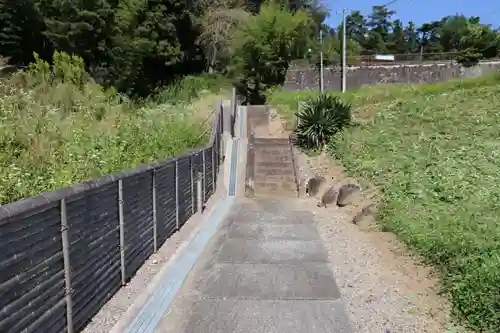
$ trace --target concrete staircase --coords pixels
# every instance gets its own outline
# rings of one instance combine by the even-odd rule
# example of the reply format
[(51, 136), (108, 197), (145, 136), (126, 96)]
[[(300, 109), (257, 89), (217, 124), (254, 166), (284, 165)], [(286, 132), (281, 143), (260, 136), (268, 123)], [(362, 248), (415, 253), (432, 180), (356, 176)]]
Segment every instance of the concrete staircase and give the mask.
[(270, 197), (274, 198), (283, 197), (295, 198), (298, 197), (298, 189), (295, 165), (291, 143), (289, 138), (274, 138), (272, 133), (269, 132), (269, 126), (270, 118), (269, 111), (267, 106), (251, 106), (247, 108), (247, 122), (248, 142), (247, 161), (246, 184), (245, 193), (247, 197)]

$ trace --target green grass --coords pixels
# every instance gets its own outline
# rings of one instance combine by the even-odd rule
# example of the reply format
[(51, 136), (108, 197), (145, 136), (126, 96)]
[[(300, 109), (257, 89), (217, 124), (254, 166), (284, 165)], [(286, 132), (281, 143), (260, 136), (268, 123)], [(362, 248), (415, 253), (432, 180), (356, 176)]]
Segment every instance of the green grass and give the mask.
[(222, 76), (216, 75), (202, 74), (204, 75), (192, 76), (187, 76), (176, 82), (166, 87), (162, 87), (153, 93), (151, 97), (147, 100), (157, 103), (166, 103), (175, 105), (189, 103), (207, 93), (217, 93), (221, 90), (231, 86), (231, 82), (229, 79)]
[[(500, 81), (498, 74), (481, 78), (447, 82), (442, 84), (415, 86), (383, 86), (364, 88), (345, 96), (355, 105), (354, 114), (366, 120), (361, 125), (352, 127), (335, 137), (329, 146), (331, 153), (340, 159), (350, 174), (368, 180), (380, 188), (382, 197), (378, 220), (385, 230), (394, 232), (410, 247), (418, 252), (425, 261), (438, 267), (442, 271), (443, 290), (450, 299), (455, 317), (472, 329), (482, 332), (497, 332), (500, 325), (500, 187)], [(270, 101), (276, 103), (285, 114), (293, 114), (294, 100), (306, 94), (274, 93), (270, 95)]]
[(77, 85), (57, 79), (27, 84), (26, 77), (17, 75), (12, 79), (0, 81), (0, 204), (4, 204), (43, 192), (50, 191), (99, 176), (174, 156), (203, 143), (209, 134), (210, 119), (216, 98), (226, 81), (210, 77), (189, 77), (172, 87), (168, 87), (156, 93), (162, 96), (151, 98), (147, 103), (137, 104), (117, 94), (89, 81), (82, 85)]
[[(437, 84), (420, 84), (416, 85), (404, 84), (384, 84), (373, 86), (363, 86), (357, 89), (349, 90), (346, 93), (334, 92), (329, 93), (342, 97), (343, 100), (351, 103), (357, 112), (357, 118), (371, 118), (373, 114), (383, 103), (411, 98), (417, 96), (439, 94), (448, 92), (457, 89), (465, 89), (477, 87), (482, 87), (497, 84), (499, 79), (497, 74), (491, 74), (491, 75), (463, 80), (452, 80)], [(278, 108), (283, 116), (288, 120), (293, 122), (295, 113), (297, 109), (297, 103), (311, 97), (318, 95), (318, 91), (302, 91), (298, 92), (290, 91), (281, 91), (281, 88), (277, 87), (268, 92), (267, 97), (267, 103)]]

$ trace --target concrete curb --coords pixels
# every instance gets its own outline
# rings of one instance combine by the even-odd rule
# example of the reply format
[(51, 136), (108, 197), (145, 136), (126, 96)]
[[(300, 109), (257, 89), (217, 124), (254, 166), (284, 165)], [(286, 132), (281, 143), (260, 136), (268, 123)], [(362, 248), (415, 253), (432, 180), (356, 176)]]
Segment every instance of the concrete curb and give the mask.
[[(207, 221), (203, 221), (196, 226), (196, 227), (182, 243), (164, 266), (147, 287), (145, 291), (138, 296), (132, 305), (110, 331), (109, 333), (123, 333), (136, 317), (149, 299), (151, 298), (167, 275), (172, 267), (186, 251), (186, 248), (191, 244)], [(218, 202), (206, 211), (205, 219), (209, 219), (214, 213), (218, 206)], [(226, 189), (223, 188), (218, 191), (220, 193), (214, 193), (214, 196), (219, 196), (216, 200), (220, 202), (225, 199), (225, 195)], [(198, 215), (193, 218), (201, 218), (201, 215)]]

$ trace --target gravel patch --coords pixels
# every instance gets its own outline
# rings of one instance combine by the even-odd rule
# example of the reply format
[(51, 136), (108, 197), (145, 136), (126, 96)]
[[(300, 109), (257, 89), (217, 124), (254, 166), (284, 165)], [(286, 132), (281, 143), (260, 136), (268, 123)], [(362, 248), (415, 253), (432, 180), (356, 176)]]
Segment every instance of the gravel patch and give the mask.
[(314, 208), (318, 229), (323, 239), (329, 255), (330, 263), (351, 320), (354, 332), (444, 332), (445, 328), (441, 319), (430, 313), (429, 305), (439, 308), (439, 301), (432, 296), (435, 282), (431, 279), (427, 279), (428, 270), (415, 266), (415, 271), (408, 267), (415, 263), (405, 262), (389, 249), (383, 251), (374, 243), (374, 239), (369, 234), (359, 230), (357, 226), (350, 223), (350, 217), (339, 208), (323, 209)]
[[(408, 253), (405, 247), (399, 243), (393, 234), (380, 232), (375, 224), (359, 226), (352, 223), (353, 218), (359, 210), (359, 203), (343, 208), (332, 206), (325, 208), (316, 207), (317, 198), (298, 200), (304, 209), (312, 211), (316, 216), (318, 230), (327, 249), (331, 266), (351, 320), (354, 332), (408, 333), (419, 332), (443, 333), (449, 321), (446, 303), (436, 293), (438, 280), (431, 276), (431, 269), (419, 265)], [(325, 156), (312, 159), (296, 151), (296, 161), (299, 174), (306, 175), (319, 174), (324, 176), (332, 182), (338, 184), (351, 179), (346, 178), (341, 167)]]

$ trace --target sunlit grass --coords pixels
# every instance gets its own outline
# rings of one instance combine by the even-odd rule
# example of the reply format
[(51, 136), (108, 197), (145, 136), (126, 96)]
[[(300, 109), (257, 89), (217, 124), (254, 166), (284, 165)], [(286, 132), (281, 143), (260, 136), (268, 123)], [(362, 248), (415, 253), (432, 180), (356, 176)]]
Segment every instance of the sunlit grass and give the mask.
[[(335, 137), (329, 147), (330, 152), (340, 159), (350, 174), (370, 181), (381, 189), (382, 199), (378, 220), (385, 230), (394, 232), (408, 245), (422, 255), (424, 260), (441, 269), (444, 291), (451, 299), (454, 315), (471, 328), (483, 332), (497, 332), (500, 325), (500, 190), (498, 184), (500, 177), (500, 82), (498, 74), (481, 78), (455, 81), (432, 85), (395, 85), (369, 87), (348, 93), (345, 97), (354, 104), (354, 115), (365, 120), (361, 125), (352, 127)], [(275, 92), (269, 98), (287, 116), (293, 115), (295, 102), (309, 93), (294, 94)]]
[[(212, 78), (190, 78), (179, 83), (175, 88), (166, 88), (162, 98), (156, 97), (141, 105), (129, 101), (90, 82), (81, 87), (66, 83), (61, 83), (24, 88), (9, 81), (0, 82), (0, 204), (4, 204), (43, 192), (50, 191), (99, 176), (174, 156), (205, 142), (209, 132), (210, 118), (217, 99), (228, 93), (222, 89), (225, 82), (213, 82)], [(172, 89), (181, 95), (170, 101), (166, 98), (173, 96)], [(206, 84), (204, 80), (212, 80)]]

